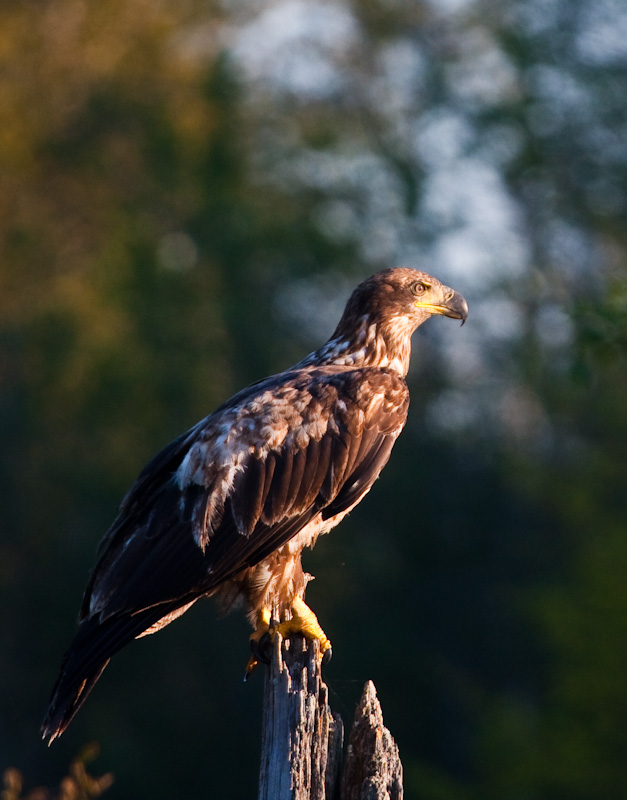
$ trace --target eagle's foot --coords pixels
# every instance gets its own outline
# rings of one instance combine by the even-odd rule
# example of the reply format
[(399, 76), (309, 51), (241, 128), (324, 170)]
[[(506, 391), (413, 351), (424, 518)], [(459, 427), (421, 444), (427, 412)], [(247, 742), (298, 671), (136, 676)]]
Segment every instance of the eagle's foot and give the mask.
[(296, 598), (291, 605), (292, 618), (276, 624), (272, 624), (270, 609), (264, 608), (259, 611), (256, 630), (250, 637), (250, 642), (252, 654), (247, 664), (244, 681), (248, 679), (260, 662), (270, 663), (272, 648), (272, 643), (278, 631), (284, 639), (298, 634), (309, 640), (317, 640), (320, 648), (321, 663), (326, 664), (331, 660), (332, 652), (331, 643), (321, 627), (315, 614), (301, 598)]
[(272, 635), (276, 630), (285, 638), (295, 635), (300, 635), (309, 640), (317, 640), (320, 648), (321, 663), (325, 664), (330, 661), (332, 654), (332, 648), (329, 640), (321, 627), (315, 614), (301, 598), (297, 598), (291, 603), (292, 618), (281, 623), (268, 631)]

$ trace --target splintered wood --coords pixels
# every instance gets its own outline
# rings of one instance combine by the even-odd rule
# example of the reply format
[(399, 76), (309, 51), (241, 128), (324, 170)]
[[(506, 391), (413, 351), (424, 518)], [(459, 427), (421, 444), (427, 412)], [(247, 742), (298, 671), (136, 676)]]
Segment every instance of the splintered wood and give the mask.
[(384, 727), (381, 707), (372, 681), (368, 681), (356, 711), (353, 727), (350, 734), (341, 783), (341, 800), (403, 800), (402, 766), (397, 745), (388, 729)]
[(339, 715), (333, 715), (328, 704), (328, 689), (321, 680), (317, 642), (307, 649), (301, 637), (295, 637), (282, 648), (281, 636), (277, 634), (273, 649), (272, 662), (267, 670), (265, 684), (259, 800), (330, 800), (337, 796), (343, 739), (343, 724)]
[(329, 707), (327, 686), (321, 680), (319, 650), (316, 642), (308, 646), (302, 638), (296, 637), (283, 644), (278, 634), (274, 643), (272, 661), (266, 672), (263, 717), (262, 749), (258, 800), (403, 800), (402, 767), (395, 742), (383, 723), (381, 708), (372, 681), (367, 683), (355, 716), (355, 722), (350, 736), (342, 775), (343, 724), (339, 715), (333, 713)]

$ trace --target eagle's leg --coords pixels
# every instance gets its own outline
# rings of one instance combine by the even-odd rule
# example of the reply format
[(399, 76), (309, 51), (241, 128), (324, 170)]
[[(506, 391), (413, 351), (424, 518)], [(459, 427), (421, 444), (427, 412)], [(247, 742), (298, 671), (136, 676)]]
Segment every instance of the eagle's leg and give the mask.
[(299, 634), (310, 640), (318, 640), (322, 662), (326, 663), (330, 660), (332, 652), (331, 643), (321, 627), (315, 614), (300, 597), (296, 597), (291, 604), (292, 618), (281, 623), (268, 630), (271, 636), (276, 630), (285, 638), (295, 634)]

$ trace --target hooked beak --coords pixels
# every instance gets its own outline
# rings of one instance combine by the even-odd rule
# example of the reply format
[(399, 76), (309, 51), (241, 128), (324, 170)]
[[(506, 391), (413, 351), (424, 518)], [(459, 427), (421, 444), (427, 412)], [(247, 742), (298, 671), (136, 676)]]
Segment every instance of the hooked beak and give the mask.
[(468, 315), (468, 305), (464, 297), (460, 294), (450, 289), (445, 289), (448, 293), (445, 301), (441, 304), (431, 303), (421, 303), (417, 302), (416, 305), (424, 308), (432, 314), (439, 314), (451, 318), (461, 320), (462, 326), (465, 322)]

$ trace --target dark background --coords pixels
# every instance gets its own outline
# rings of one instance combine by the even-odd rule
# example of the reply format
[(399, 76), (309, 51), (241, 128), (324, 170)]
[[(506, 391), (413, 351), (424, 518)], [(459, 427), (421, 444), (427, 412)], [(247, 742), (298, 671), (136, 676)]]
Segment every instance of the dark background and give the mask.
[(22, 769), (28, 786), (58, 783), (72, 757), (90, 740), (102, 746), (94, 771), (116, 774), (109, 798), (255, 797), (258, 764), (262, 678), (242, 684), (249, 630), (241, 614), (221, 618), (212, 602), (201, 602), (164, 632), (131, 645), (115, 658), (69, 731), (48, 750), (37, 733), (61, 656), (70, 639), (96, 546), (133, 478), (153, 453), (245, 384), (288, 366), (327, 339), (354, 284), (377, 269), (402, 264), (423, 268), (466, 295), (472, 313), (464, 329), (444, 318), (431, 321), (415, 335), (409, 422), (380, 481), (359, 508), (304, 560), (317, 577), (307, 594), (335, 648), (326, 674), (334, 708), (349, 722), (365, 679), (373, 679), (405, 766), (407, 797), (425, 800), (608, 800), (627, 795), (627, 492), (625, 488), (627, 296), (627, 11), (620, 0), (455, 0), (406, 3), (382, 0), (325, 3), (174, 0), (5, 0), (0, 11), (0, 766)]

